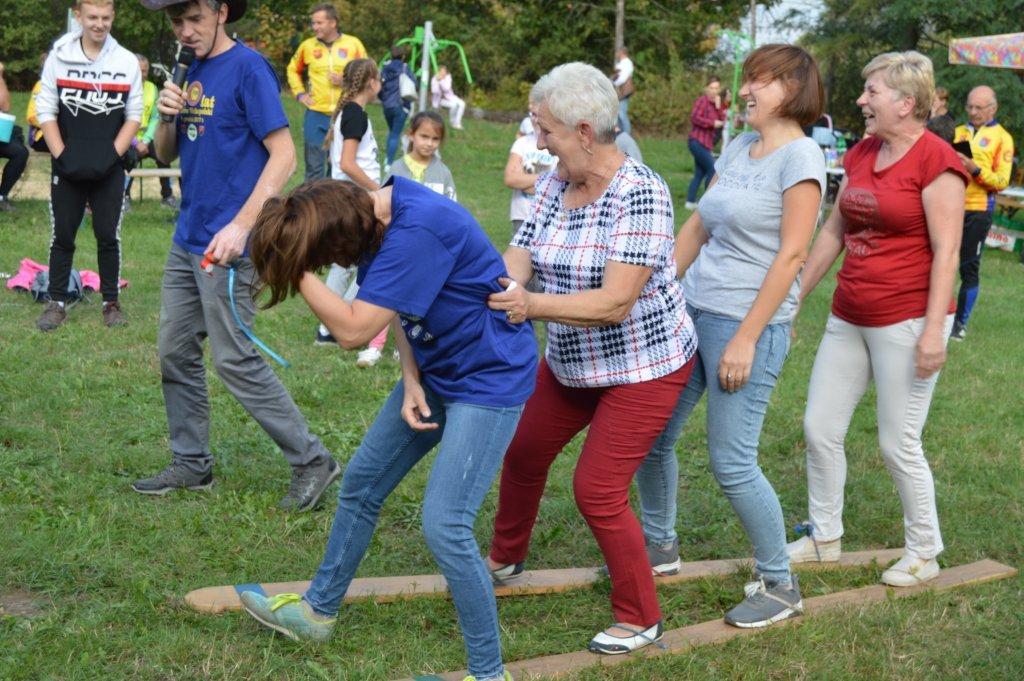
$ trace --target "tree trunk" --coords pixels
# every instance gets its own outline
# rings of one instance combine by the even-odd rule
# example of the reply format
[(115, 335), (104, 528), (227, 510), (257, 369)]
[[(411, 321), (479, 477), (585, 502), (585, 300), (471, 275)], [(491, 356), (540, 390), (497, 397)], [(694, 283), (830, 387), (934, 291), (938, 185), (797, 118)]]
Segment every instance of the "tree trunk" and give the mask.
[(614, 39), (614, 45), (613, 64), (616, 60), (619, 49), (624, 46), (624, 33), (625, 11), (625, 0), (616, 0), (615, 34)]

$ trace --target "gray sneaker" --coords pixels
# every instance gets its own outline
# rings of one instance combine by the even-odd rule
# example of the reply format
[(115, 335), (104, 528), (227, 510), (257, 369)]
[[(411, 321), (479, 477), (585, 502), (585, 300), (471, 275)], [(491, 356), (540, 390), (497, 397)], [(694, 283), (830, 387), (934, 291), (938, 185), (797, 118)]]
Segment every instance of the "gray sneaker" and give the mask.
[[(647, 555), (653, 576), (677, 575), (681, 568), (682, 563), (679, 553), (679, 542), (677, 537), (671, 544), (661, 545), (651, 542), (649, 538), (645, 540)], [(609, 577), (608, 567), (604, 565), (597, 570), (602, 577)]]
[(180, 463), (173, 462), (155, 476), (138, 480), (132, 484), (132, 489), (141, 494), (162, 496), (175, 489), (183, 489), (195, 491), (209, 489), (213, 482), (212, 470), (204, 473), (196, 473)]
[(341, 468), (332, 458), (328, 457), (326, 462), (293, 469), (292, 477), (288, 492), (278, 505), (281, 509), (300, 512), (312, 509), (318, 504), (327, 487), (341, 476)]
[(791, 574), (791, 584), (784, 585), (774, 582), (767, 582), (762, 578), (745, 586), (746, 599), (725, 614), (724, 621), (728, 624), (742, 628), (754, 628), (765, 627), (776, 622), (801, 614), (803, 607), (797, 575)]
[(49, 332), (59, 327), (67, 319), (67, 314), (64, 306), (55, 301), (48, 301), (42, 313), (36, 322), (37, 328), (44, 332)]

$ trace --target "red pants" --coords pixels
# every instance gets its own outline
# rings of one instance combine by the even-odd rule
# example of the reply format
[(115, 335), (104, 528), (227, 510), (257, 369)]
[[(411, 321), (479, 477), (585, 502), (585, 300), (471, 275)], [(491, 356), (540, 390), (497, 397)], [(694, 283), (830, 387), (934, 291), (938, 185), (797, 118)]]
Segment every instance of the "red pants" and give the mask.
[(569, 388), (559, 383), (544, 361), (539, 367), (535, 392), (529, 399), (505, 457), (490, 557), (500, 564), (524, 562), (551, 464), (567, 443), (586, 426), (590, 427), (573, 477), (575, 502), (591, 529), (606, 560), (612, 583), (611, 598), (615, 621), (650, 627), (662, 619), (641, 527), (630, 506), (628, 492), (634, 474), (665, 427), (692, 372), (694, 360), (672, 373), (653, 381), (602, 388)]

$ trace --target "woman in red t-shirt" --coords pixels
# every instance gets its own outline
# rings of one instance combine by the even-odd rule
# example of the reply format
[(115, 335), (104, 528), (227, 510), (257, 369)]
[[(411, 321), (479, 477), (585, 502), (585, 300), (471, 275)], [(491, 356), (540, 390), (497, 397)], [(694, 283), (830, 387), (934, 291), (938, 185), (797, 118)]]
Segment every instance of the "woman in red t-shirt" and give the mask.
[(920, 440), (939, 372), (946, 359), (946, 347), (955, 308), (953, 296), (962, 226), (964, 191), (968, 179), (952, 147), (924, 128), (935, 88), (931, 60), (916, 52), (880, 54), (864, 68), (865, 88), (857, 103), (862, 108), (869, 137), (848, 152), (844, 162), (846, 173), (833, 211), (815, 242), (804, 269), (801, 299), (809, 295), (845, 248), (846, 255), (838, 274), (832, 309), (812, 370), (804, 425), (807, 453), (811, 535), (788, 545), (791, 562), (839, 560), (846, 464), (843, 441), (852, 416), (871, 379), (876, 383), (879, 439), (883, 457), (899, 492), (904, 510), (905, 550), (903, 557), (882, 574), (882, 582), (894, 586), (910, 586), (932, 579), (940, 572), (935, 558), (943, 549), (935, 504), (934, 483)]

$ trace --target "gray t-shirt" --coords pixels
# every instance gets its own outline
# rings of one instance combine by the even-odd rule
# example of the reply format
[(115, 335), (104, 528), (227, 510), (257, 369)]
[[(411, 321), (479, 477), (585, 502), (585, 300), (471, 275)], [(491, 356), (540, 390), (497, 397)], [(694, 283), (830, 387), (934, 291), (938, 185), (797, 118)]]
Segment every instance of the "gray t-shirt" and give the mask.
[[(824, 195), (826, 180), (824, 154), (811, 138), (798, 138), (760, 159), (749, 158), (750, 146), (760, 138), (758, 133), (748, 132), (740, 135), (726, 148), (715, 165), (718, 182), (699, 200), (698, 210), (709, 239), (685, 275), (683, 286), (687, 302), (702, 310), (736, 319), (743, 319), (751, 307), (780, 248), (781, 220), (784, 191), (802, 181), (813, 180), (818, 182)], [(798, 277), (770, 323), (791, 322), (795, 314), (799, 284)]]

